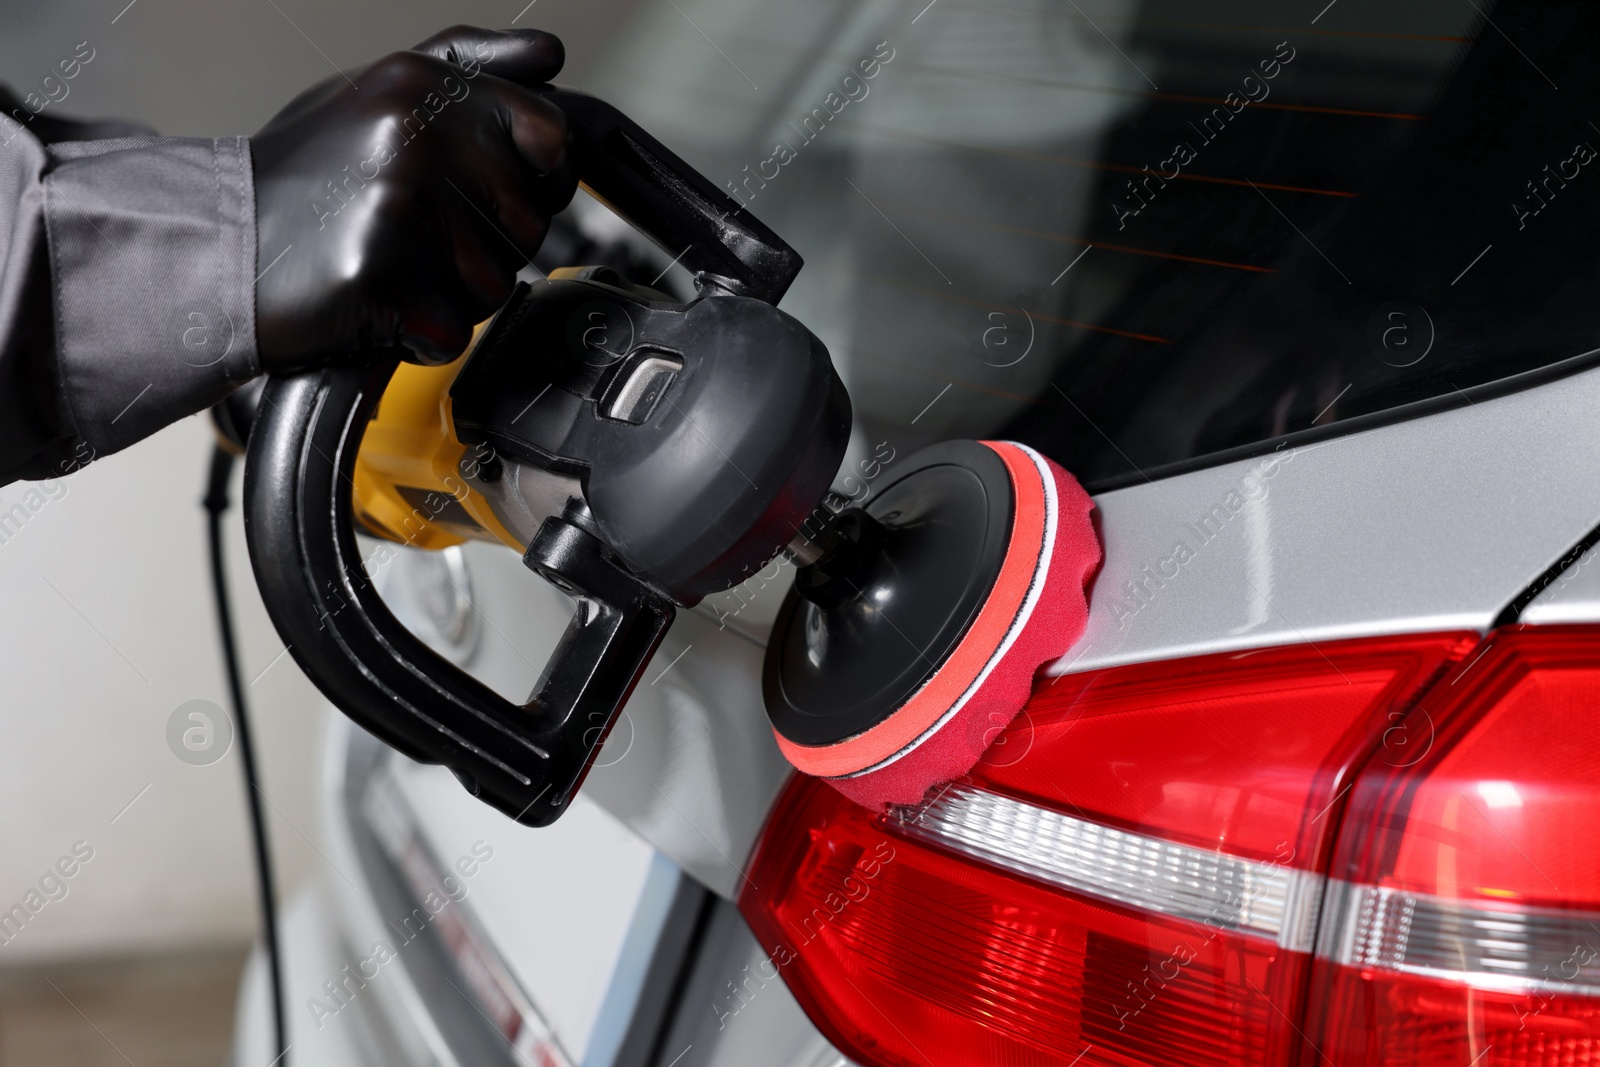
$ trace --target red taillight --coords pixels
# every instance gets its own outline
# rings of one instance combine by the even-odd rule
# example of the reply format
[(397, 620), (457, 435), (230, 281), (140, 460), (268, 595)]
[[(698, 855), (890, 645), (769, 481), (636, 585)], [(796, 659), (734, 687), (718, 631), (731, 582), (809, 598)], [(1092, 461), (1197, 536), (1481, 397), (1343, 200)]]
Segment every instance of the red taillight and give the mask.
[(1418, 740), (1416, 759), (1400, 762), (1373, 761), (1354, 786), (1333, 866), (1313, 989), (1307, 1061), (1335, 1064), (1510, 1065), (1600, 1063), (1600, 629), (1573, 627), (1519, 627), (1497, 632), (1421, 701), (1402, 726)]
[(797, 779), (781, 799), (756, 855), (740, 907), (811, 1018), (847, 1053), (868, 1065), (1266, 1064), (1288, 1062), (1300, 1040), (1297, 1027), (1323, 883), (1321, 876), (1349, 775), (1383, 748), (1410, 699), (1464, 644), (1462, 634), (1345, 642), (1118, 668), (1047, 682), (970, 779), (947, 788), (920, 807), (874, 816), (819, 783)]

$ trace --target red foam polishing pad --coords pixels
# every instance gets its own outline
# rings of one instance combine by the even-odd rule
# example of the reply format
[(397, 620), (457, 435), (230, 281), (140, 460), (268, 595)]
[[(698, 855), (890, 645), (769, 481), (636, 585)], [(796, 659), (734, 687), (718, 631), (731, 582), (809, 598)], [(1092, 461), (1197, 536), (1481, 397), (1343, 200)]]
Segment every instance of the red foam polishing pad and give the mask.
[(781, 750), (799, 770), (824, 778), (846, 796), (868, 807), (919, 803), (931, 787), (965, 775), (1028, 701), (1037, 669), (1063, 655), (1085, 631), (1088, 616), (1087, 585), (1101, 561), (1101, 547), (1091, 521), (1093, 502), (1071, 474), (1029, 447), (1011, 442), (982, 442), (1002, 459), (1011, 480), (1015, 511), (1005, 556), (991, 593), (961, 641), (927, 681), (891, 715), (861, 733), (829, 745), (805, 746), (776, 735)]

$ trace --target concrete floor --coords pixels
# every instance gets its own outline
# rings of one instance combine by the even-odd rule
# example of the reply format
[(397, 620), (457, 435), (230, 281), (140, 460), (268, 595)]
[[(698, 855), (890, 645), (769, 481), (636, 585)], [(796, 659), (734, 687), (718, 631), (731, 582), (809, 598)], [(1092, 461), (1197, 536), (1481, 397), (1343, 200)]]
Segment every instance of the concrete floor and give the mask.
[(0, 968), (0, 1067), (217, 1067), (228, 1063), (233, 1025), (235, 996), (247, 949), (243, 947), (216, 951)]

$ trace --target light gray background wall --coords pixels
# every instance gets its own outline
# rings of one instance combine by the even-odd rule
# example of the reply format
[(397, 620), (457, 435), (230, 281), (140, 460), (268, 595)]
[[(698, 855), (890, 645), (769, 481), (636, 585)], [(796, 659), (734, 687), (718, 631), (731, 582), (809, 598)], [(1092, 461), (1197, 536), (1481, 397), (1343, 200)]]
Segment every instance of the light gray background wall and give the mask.
[[(243, 940), (255, 930), (255, 910), (244, 804), (236, 751), (207, 768), (184, 765), (166, 747), (165, 724), (177, 705), (197, 697), (225, 704), (206, 570), (200, 497), (210, 441), (208, 422), (195, 416), (66, 480), (64, 497), (48, 502), (0, 547), (0, 912), (11, 908), (79, 839), (93, 846), (94, 857), (0, 953), (0, 966), (23, 959)], [(605, 27), (626, 16), (633, 0), (556, 0), (444, 3), (348, 0), (59, 0), (0, 5), (0, 79), (24, 94), (85, 40), (96, 56), (70, 85), (60, 113), (138, 118), (174, 135), (250, 134), (300, 89), (334, 71), (409, 45), (452, 23), (537, 26), (559, 32), (568, 44), (568, 84), (582, 86), (605, 44)], [(228, 533), (246, 676), (258, 726), (281, 884), (291, 886), (318, 864), (313, 794), (320, 699), (282, 649), (254, 593), (236, 509)], [(0, 513), (22, 500), (28, 485), (0, 487)]]

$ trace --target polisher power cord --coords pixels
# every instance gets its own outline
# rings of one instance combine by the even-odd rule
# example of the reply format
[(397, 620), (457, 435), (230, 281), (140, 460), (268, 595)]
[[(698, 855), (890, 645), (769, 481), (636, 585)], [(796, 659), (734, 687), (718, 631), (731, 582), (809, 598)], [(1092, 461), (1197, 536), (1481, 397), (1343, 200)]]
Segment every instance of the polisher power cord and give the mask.
[(263, 795), (258, 776), (251, 731), (240, 672), (227, 587), (223, 538), (223, 518), (229, 506), (228, 492), (236, 456), (220, 443), (213, 451), (207, 492), (202, 502), (208, 514), (209, 554), (218, 628), (235, 721), (254, 841), (263, 938), (270, 972), (276, 1057), (270, 1067), (287, 1067), (289, 1046), (285, 1026), (283, 978), (277, 924), (277, 913), (270, 849), (261, 803)]

